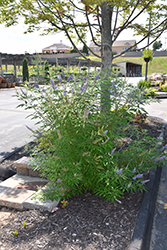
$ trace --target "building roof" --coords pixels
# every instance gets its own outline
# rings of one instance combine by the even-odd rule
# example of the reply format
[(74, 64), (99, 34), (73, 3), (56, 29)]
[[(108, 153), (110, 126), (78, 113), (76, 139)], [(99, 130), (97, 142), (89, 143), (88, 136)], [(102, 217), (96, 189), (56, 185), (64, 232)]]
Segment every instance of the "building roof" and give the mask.
[[(115, 41), (113, 44), (113, 47), (118, 47), (121, 46), (119, 47), (126, 46), (132, 46), (136, 44), (136, 40), (117, 40), (119, 41)], [(92, 41), (89, 46), (90, 47), (97, 47)]]
[(131, 46), (136, 44), (136, 40), (117, 40), (119, 41), (115, 41), (113, 44), (113, 47), (116, 47), (121, 46), (119, 47), (126, 46)]
[(60, 49), (58, 50), (69, 49), (70, 51), (71, 47), (62, 43), (54, 43), (54, 44), (47, 47), (43, 48), (43, 50), (52, 49)]

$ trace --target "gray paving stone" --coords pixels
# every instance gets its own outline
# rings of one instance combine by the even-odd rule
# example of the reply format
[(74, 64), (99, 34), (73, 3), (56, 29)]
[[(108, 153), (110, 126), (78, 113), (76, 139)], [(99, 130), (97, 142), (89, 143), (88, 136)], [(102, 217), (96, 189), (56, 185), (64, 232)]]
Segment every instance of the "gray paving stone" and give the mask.
[[(59, 201), (53, 201), (53, 202), (49, 200), (43, 201), (38, 200), (40, 199), (34, 199), (33, 200), (34, 196), (33, 194), (32, 196), (27, 199), (27, 200), (23, 202), (23, 208), (28, 209), (39, 209), (45, 211), (52, 211), (54, 207), (56, 207), (58, 205)], [(36, 191), (36, 194), (40, 194), (41, 190), (40, 189), (37, 193)]]

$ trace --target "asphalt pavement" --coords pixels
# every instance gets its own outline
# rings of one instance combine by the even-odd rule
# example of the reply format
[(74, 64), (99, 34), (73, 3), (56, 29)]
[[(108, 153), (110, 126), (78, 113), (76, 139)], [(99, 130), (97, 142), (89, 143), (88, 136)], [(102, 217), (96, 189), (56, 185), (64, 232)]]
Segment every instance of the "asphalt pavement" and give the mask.
[(32, 133), (27, 129), (26, 125), (34, 129), (37, 127), (34, 125), (34, 121), (29, 118), (25, 118), (32, 112), (30, 111), (26, 111), (22, 108), (16, 108), (20, 103), (17, 98), (17, 97), (12, 96), (15, 95), (16, 90), (13, 88), (9, 88), (11, 89), (5, 88), (7, 89), (0, 89), (0, 162), (5, 158), (11, 154), (13, 152), (33, 140), (30, 136)]

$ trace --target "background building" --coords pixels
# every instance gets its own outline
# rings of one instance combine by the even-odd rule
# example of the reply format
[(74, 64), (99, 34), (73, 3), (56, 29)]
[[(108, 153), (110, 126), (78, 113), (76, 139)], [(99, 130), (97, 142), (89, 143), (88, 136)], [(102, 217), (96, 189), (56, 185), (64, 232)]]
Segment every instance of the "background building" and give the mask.
[[(128, 49), (132, 46), (135, 46), (131, 49), (134, 51), (135, 51), (137, 47), (136, 44), (136, 40), (122, 40), (118, 41), (115, 41), (113, 44), (112, 48), (113, 52), (117, 53), (121, 53), (122, 51), (126, 51)], [(89, 46), (90, 49), (92, 49), (92, 51), (99, 55), (101, 55), (101, 51), (100, 50), (101, 48), (97, 46), (92, 42), (91, 43)], [(92, 55), (94, 54), (89, 53)]]
[(42, 53), (61, 53), (70, 52), (71, 48), (70, 46), (66, 45), (61, 42), (59, 43), (54, 43), (54, 44), (47, 47), (43, 49), (42, 48)]

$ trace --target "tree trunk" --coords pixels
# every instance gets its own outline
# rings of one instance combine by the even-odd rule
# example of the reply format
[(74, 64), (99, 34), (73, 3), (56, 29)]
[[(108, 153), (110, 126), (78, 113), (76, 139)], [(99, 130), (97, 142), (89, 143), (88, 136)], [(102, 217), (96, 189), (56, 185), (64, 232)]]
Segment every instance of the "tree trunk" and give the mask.
[(101, 50), (102, 68), (105, 69), (109, 68), (111, 67), (112, 59), (112, 47), (111, 30), (111, 25), (112, 13), (112, 9), (107, 3), (103, 3), (101, 6), (102, 24), (101, 44)]
[[(102, 3), (101, 7), (102, 23), (101, 45), (101, 53), (102, 65), (102, 69), (104, 73), (104, 77), (101, 84), (101, 88), (102, 92), (101, 97), (101, 110), (102, 114), (107, 117), (107, 115), (109, 112), (111, 108), (110, 97), (108, 90), (110, 88), (110, 84), (109, 79), (108, 77), (111, 72), (110, 69), (111, 69), (112, 59), (112, 48), (111, 29), (112, 9), (107, 3)], [(104, 71), (107, 69), (108, 69), (108, 71)]]

